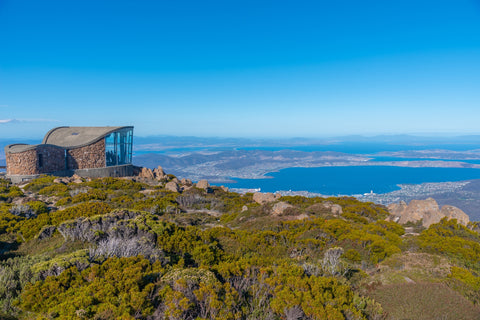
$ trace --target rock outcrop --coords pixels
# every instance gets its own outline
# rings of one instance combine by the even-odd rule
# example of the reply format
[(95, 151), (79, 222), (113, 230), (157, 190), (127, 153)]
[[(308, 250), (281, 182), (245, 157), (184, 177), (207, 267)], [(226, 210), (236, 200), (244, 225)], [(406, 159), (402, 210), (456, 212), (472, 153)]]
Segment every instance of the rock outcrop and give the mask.
[(166, 190), (174, 192), (180, 192), (180, 188), (177, 182), (173, 181), (169, 181), (171, 182), (166, 183), (165, 188)]
[(139, 170), (138, 175), (139, 178), (147, 179), (151, 180), (155, 179), (161, 181), (167, 180), (167, 178), (168, 178), (163, 169), (161, 166), (156, 167), (158, 168), (152, 169), (154, 170), (144, 167), (143, 167)]
[(337, 204), (335, 204), (329, 201), (322, 203), (323, 207), (324, 207), (329, 210), (334, 215), (339, 215), (343, 214), (343, 210), (341, 206)]
[(140, 172), (139, 175), (140, 178), (150, 179), (154, 179), (154, 175), (152, 170), (148, 168), (142, 167)]
[(469, 217), (469, 216), (460, 209), (456, 207), (448, 205), (446, 205), (441, 208), (441, 213), (443, 214), (450, 219), (457, 219), (458, 222), (464, 225), (466, 225), (470, 222)]
[(276, 195), (272, 193), (264, 193), (256, 192), (255, 194), (254, 192), (253, 199), (254, 201), (260, 204), (264, 204), (276, 201), (277, 200), (280, 198), (280, 195)]
[(185, 186), (189, 187), (193, 185), (191, 180), (189, 179), (184, 178), (179, 182), (184, 186)]
[(293, 207), (293, 206), (285, 202), (281, 201), (280, 201), (273, 206), (272, 211), (273, 215), (279, 215), (283, 214), (286, 210)]
[(443, 218), (446, 217), (449, 219), (457, 219), (459, 223), (466, 225), (469, 221), (468, 215), (458, 208), (448, 205), (444, 206), (440, 209), (437, 202), (432, 197), (425, 200), (413, 200), (407, 205), (403, 200), (399, 203), (391, 204), (387, 207), (393, 218), (393, 220), (401, 224), (409, 222), (416, 222), (422, 220), (423, 227), (428, 227), (432, 224), (437, 223)]
[(311, 214), (321, 215), (324, 214), (331, 214), (335, 216), (340, 216), (343, 212), (343, 210), (341, 206), (332, 202), (328, 201), (320, 203), (316, 203), (306, 208), (306, 211)]
[(196, 186), (197, 188), (207, 190), (210, 186), (207, 180), (199, 180), (196, 184)]
[(160, 166), (157, 167), (157, 168), (153, 170), (153, 173), (156, 179), (159, 180), (166, 180), (167, 178), (167, 176), (164, 171), (162, 167)]

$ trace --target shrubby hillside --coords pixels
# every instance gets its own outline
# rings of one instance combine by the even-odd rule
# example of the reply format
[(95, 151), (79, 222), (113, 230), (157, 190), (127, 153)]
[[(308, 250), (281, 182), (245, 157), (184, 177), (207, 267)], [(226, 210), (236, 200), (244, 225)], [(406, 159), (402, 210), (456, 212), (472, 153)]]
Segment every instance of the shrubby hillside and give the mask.
[(386, 220), (389, 214), (385, 207), (348, 198), (321, 198), (285, 197), (264, 200), (249, 194), (241, 195), (222, 188), (186, 183), (179, 189), (177, 178), (165, 174), (161, 180), (104, 178), (91, 180), (73, 179), (68, 180), (45, 176), (19, 187), (0, 179), (0, 319), (333, 319), (480, 319), (480, 237), (478, 224), (472, 223), (466, 227), (445, 219), (425, 230), (420, 224), (404, 226)]

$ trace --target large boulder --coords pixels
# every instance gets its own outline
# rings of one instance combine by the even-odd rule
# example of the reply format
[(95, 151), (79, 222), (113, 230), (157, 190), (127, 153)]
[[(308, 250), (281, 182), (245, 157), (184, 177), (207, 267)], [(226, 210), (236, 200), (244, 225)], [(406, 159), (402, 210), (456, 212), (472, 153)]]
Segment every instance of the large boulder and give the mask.
[(286, 210), (293, 207), (293, 206), (285, 202), (282, 201), (277, 203), (273, 206), (272, 211), (273, 215), (279, 215), (283, 214)]
[(341, 215), (343, 212), (343, 210), (341, 206), (337, 204), (335, 204), (329, 201), (322, 203), (323, 207), (324, 207), (330, 211), (333, 215)]
[(177, 182), (173, 181), (171, 181), (165, 184), (165, 189), (169, 191), (176, 192), (180, 192), (180, 188)]
[(310, 213), (311, 214), (321, 215), (330, 214), (337, 216), (341, 215), (343, 212), (342, 207), (329, 201), (324, 202), (320, 203), (315, 203), (312, 205), (306, 208), (306, 212)]
[(196, 184), (196, 186), (197, 188), (207, 190), (210, 186), (207, 180), (199, 180)]
[(399, 203), (391, 204), (387, 207), (393, 218), (393, 220), (401, 224), (404, 224), (408, 222), (417, 222), (421, 220), (424, 227), (428, 227), (432, 224), (437, 223), (443, 218), (446, 217), (449, 219), (457, 219), (459, 223), (466, 225), (469, 221), (468, 215), (467, 215), (461, 210), (452, 206), (445, 206), (440, 209), (437, 202), (432, 197), (425, 200), (413, 200), (407, 205), (403, 200)]
[(456, 207), (450, 205), (446, 205), (441, 208), (441, 214), (445, 215), (448, 219), (457, 219), (458, 222), (466, 226), (469, 222), (469, 216), (460, 209)]
[(388, 209), (391, 215), (400, 218), (405, 210), (406, 210), (408, 206), (406, 202), (402, 200), (398, 203), (393, 203), (389, 205), (388, 204)]
[(276, 201), (279, 197), (272, 193), (266, 193), (256, 192), (255, 194), (254, 192), (253, 199), (254, 201), (260, 204), (264, 204), (269, 203)]

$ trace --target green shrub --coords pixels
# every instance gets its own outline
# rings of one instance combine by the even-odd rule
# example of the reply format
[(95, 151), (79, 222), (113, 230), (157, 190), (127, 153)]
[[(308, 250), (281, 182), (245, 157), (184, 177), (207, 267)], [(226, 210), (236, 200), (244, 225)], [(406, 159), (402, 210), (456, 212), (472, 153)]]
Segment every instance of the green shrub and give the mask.
[(153, 281), (163, 270), (158, 263), (151, 265), (149, 261), (140, 257), (130, 258), (110, 258), (100, 265), (94, 265), (80, 272), (75, 266), (63, 271), (58, 277), (49, 277), (42, 281), (27, 285), (22, 293), (19, 306), (24, 310), (32, 312), (41, 317), (48, 317), (54, 313), (59, 319), (76, 319), (82, 317), (99, 319), (108, 318), (123, 319), (144, 318), (154, 312), (152, 300), (154, 289)]
[(97, 189), (91, 189), (86, 192), (77, 194), (70, 199), (73, 204), (82, 202), (86, 202), (92, 200), (98, 200), (103, 201), (107, 199), (108, 195), (105, 191)]
[(70, 190), (69, 186), (60, 183), (52, 185), (42, 188), (38, 193), (42, 195), (50, 196), (54, 195), (59, 196), (68, 196), (68, 191)]
[(53, 184), (56, 177), (52, 176), (41, 175), (41, 176), (33, 180), (23, 188), (27, 191), (33, 192), (37, 192), (42, 189)]
[(49, 212), (49, 210), (47, 206), (44, 202), (40, 201), (31, 201), (26, 203), (37, 215), (40, 214)]
[(45, 258), (36, 256), (24, 256), (7, 259), (9, 260), (0, 261), (0, 316), (1, 312), (12, 315), (17, 315), (21, 311), (16, 307), (14, 305), (16, 300), (24, 288), (30, 281), (34, 280), (36, 275), (31, 269), (34, 264), (45, 260)]
[(458, 267), (453, 266), (451, 269), (451, 272), (448, 277), (450, 278), (454, 278), (466, 284), (473, 289), (473, 290), (478, 291), (480, 290), (480, 277), (477, 275), (475, 275), (470, 271), (466, 269)]
[(68, 205), (72, 203), (72, 197), (68, 196), (60, 199), (56, 202), (56, 206), (64, 206)]
[(426, 252), (443, 254), (455, 260), (463, 266), (478, 272), (480, 271), (480, 235), (477, 233), (457, 223), (456, 219), (448, 220), (444, 217), (439, 223), (431, 225), (430, 227), (422, 232), (418, 238), (419, 247)]
[(89, 202), (87, 203), (81, 203), (77, 205), (61, 210), (51, 213), (50, 216), (53, 225), (57, 225), (65, 221), (82, 217), (89, 217), (108, 213), (113, 209), (108, 204), (101, 202)]

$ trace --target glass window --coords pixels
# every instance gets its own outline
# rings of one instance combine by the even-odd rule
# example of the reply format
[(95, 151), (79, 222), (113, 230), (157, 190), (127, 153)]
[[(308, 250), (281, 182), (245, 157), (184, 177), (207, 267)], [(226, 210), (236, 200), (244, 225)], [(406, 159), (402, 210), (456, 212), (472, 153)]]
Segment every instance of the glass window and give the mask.
[(128, 164), (132, 164), (132, 155), (133, 133), (133, 129), (129, 128), (125, 129), (122, 129), (112, 133), (105, 137), (106, 149), (106, 165), (110, 166)]

